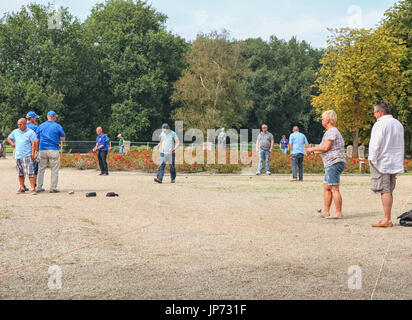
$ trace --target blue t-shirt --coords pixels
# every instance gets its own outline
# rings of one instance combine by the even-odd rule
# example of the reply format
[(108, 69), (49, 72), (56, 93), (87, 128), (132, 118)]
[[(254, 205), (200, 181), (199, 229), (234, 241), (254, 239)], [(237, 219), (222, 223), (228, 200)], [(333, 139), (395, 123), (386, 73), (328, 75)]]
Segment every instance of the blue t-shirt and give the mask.
[(109, 147), (108, 141), (106, 136), (103, 132), (101, 135), (97, 136), (96, 140), (97, 144), (97, 147), (99, 147), (103, 145), (104, 147), (98, 150), (104, 151), (108, 151), (108, 147)]
[(37, 137), (40, 138), (39, 150), (59, 150), (60, 137), (65, 137), (65, 133), (61, 125), (60, 125), (54, 121), (46, 121), (40, 125), (37, 129)]
[(7, 137), (10, 138), (15, 144), (15, 151), (14, 156), (16, 160), (31, 156), (32, 154), (32, 142), (36, 142), (37, 141), (37, 137), (34, 131), (28, 128), (26, 128), (26, 129), (23, 133), (20, 129), (16, 129)]
[(280, 142), (281, 148), (282, 149), (287, 149), (288, 147), (289, 141), (287, 138), (284, 142), (283, 138)]
[(292, 154), (304, 154), (304, 144), (307, 143), (308, 143), (308, 141), (305, 135), (299, 132), (295, 132), (290, 135), (289, 142), (292, 146)]
[(37, 136), (37, 129), (38, 127), (34, 124), (30, 122), (27, 122), (27, 127), (33, 130), (36, 134)]

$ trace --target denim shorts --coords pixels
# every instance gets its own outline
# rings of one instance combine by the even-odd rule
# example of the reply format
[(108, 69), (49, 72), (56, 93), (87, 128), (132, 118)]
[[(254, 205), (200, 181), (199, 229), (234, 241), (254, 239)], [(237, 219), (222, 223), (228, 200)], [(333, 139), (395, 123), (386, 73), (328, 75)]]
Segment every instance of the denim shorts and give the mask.
[(324, 183), (326, 183), (330, 186), (339, 185), (340, 183), (340, 177), (344, 170), (346, 166), (345, 162), (339, 162), (325, 169)]

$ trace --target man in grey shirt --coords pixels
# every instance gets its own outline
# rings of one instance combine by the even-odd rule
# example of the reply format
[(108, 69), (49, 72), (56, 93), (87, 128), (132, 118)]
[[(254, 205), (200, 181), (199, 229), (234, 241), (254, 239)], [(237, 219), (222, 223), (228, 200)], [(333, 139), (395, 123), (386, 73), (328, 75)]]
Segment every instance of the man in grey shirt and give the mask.
[(259, 167), (257, 172), (256, 175), (260, 175), (262, 173), (263, 165), (263, 161), (265, 161), (265, 164), (266, 174), (269, 175), (271, 174), (269, 170), (269, 163), (270, 155), (273, 149), (274, 143), (274, 139), (273, 135), (269, 132), (268, 131), (268, 127), (265, 123), (263, 126), (262, 124), (262, 132), (259, 134), (256, 145), (256, 150), (259, 154)]

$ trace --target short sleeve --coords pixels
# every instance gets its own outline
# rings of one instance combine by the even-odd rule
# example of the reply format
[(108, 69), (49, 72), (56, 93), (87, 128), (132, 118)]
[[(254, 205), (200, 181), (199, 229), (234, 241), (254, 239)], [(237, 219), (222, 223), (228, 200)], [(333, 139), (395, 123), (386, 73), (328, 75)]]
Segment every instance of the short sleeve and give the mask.
[(16, 131), (14, 131), (10, 133), (8, 137), (9, 138), (14, 141), (15, 140), (14, 133)]
[(325, 141), (328, 140), (335, 141), (337, 138), (337, 134), (336, 130), (330, 129), (332, 130), (328, 130), (325, 134)]
[(36, 133), (32, 130), (32, 132), (30, 132), (30, 140), (31, 142), (35, 142), (37, 141), (37, 137)]
[(307, 137), (304, 135), (304, 139), (305, 143), (308, 143)]
[(60, 137), (65, 137), (65, 133), (62, 127), (63, 126), (59, 126), (59, 133)]
[(179, 141), (177, 134), (174, 132), (173, 133), (175, 141)]

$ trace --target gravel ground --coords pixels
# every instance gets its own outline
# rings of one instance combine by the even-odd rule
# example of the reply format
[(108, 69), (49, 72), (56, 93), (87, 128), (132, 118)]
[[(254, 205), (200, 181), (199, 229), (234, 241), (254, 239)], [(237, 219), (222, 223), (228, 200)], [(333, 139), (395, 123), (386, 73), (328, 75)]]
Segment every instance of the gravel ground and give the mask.
[[(412, 299), (412, 279), (409, 274), (412, 261), (412, 229), (398, 227), (386, 230), (370, 228), (382, 217), (381, 206), (378, 197), (369, 191), (369, 176), (342, 176), (342, 191), (346, 220), (328, 221), (317, 217), (316, 209), (322, 207), (322, 176), (307, 176), (304, 183), (291, 183), (289, 176), (251, 177), (243, 175), (229, 176), (178, 176), (176, 185), (170, 184), (168, 175), (162, 185), (153, 183), (153, 176), (128, 172), (113, 172), (107, 177), (98, 177), (96, 171), (60, 170), (59, 194), (42, 193), (36, 196), (14, 194), (18, 186), (13, 159), (0, 159), (0, 299), (370, 299), (374, 289), (374, 299)], [(412, 209), (412, 175), (399, 176), (395, 197), (393, 222), (401, 212)], [(348, 267), (358, 265), (362, 273), (362, 289), (354, 290), (348, 288)], [(57, 265), (61, 271), (61, 289), (49, 289), (49, 266)], [(119, 198), (106, 198), (105, 194), (111, 191), (119, 193)], [(84, 193), (93, 191), (99, 194), (96, 198), (86, 198)], [(46, 174), (46, 189), (49, 185), (49, 169)], [(70, 189), (76, 190), (74, 195), (67, 194)]]

